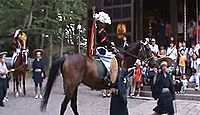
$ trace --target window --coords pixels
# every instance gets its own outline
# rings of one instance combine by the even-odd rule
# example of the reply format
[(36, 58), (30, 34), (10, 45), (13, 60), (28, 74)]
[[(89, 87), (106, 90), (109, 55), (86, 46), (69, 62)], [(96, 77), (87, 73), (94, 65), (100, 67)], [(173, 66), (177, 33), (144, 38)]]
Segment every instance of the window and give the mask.
[(131, 0), (122, 0), (122, 4), (131, 4)]
[[(113, 5), (121, 5), (121, 0), (113, 0)], [(122, 0), (122, 1), (123, 1), (124, 0)]]
[(123, 8), (122, 9), (122, 14), (123, 16), (121, 17), (126, 18), (132, 17), (131, 16), (131, 7), (125, 7)]
[(113, 11), (113, 19), (120, 19), (121, 17), (121, 8), (114, 8)]
[(112, 0), (104, 0), (104, 6), (111, 6), (112, 4)]

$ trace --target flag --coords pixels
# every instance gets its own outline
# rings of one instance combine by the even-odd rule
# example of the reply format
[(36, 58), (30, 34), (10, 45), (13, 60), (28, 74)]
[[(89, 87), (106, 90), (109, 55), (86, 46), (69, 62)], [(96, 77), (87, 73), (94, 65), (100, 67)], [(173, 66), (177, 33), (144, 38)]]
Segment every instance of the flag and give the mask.
[(94, 48), (94, 45), (95, 41), (94, 43), (95, 37), (95, 21), (93, 21), (92, 26), (91, 34), (90, 38), (89, 51), (89, 57), (93, 58), (91, 57), (93, 57), (93, 54), (94, 50), (93, 52)]

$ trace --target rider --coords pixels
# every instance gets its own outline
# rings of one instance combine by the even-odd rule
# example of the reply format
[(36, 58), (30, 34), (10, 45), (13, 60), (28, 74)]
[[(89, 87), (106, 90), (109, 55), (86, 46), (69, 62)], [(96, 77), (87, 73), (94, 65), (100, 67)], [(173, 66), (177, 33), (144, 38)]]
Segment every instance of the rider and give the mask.
[(15, 51), (14, 52), (12, 58), (12, 64), (13, 62), (12, 66), (14, 64), (17, 58), (17, 57), (21, 51), (25, 54), (26, 60), (25, 64), (27, 65), (28, 61), (27, 57), (28, 53), (28, 50), (26, 44), (27, 39), (27, 35), (19, 29), (17, 29), (14, 34), (13, 43), (13, 47)]
[(107, 76), (106, 74), (105, 79), (107, 82), (111, 82), (110, 79), (111, 62), (112, 60), (115, 56), (112, 52), (109, 51), (112, 49), (112, 45), (108, 40), (107, 33), (105, 29), (107, 24), (109, 25), (111, 24), (111, 20), (109, 16), (107, 16), (109, 15), (103, 12), (99, 12), (99, 14), (95, 14), (95, 16), (94, 16), (97, 22), (97, 29), (96, 40), (97, 46), (96, 53), (100, 58), (102, 62), (103, 62), (107, 69)]

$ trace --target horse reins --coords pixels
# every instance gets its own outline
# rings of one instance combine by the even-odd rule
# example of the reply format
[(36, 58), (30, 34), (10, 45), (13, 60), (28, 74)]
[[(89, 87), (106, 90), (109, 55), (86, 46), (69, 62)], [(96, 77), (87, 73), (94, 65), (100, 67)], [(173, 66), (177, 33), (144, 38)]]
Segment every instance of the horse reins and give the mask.
[(21, 69), (25, 64), (24, 61), (19, 67), (15, 68), (14, 67), (14, 71)]

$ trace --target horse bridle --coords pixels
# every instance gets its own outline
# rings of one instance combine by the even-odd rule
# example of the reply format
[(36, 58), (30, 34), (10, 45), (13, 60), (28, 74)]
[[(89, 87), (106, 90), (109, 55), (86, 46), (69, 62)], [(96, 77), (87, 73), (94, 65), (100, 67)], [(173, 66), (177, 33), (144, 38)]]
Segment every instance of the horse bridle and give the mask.
[[(15, 68), (14, 67), (14, 71), (16, 71), (22, 68), (25, 64), (24, 60), (23, 63), (19, 66)], [(26, 52), (21, 52), (22, 54), (22, 58), (23, 56), (23, 54)]]
[(142, 57), (142, 56), (139, 57), (143, 60), (140, 61), (143, 61), (145, 63), (152, 59), (153, 58), (155, 58), (153, 56), (147, 57), (147, 54), (144, 52), (146, 52), (146, 48), (145, 48), (147, 44), (148, 46), (148, 43), (144, 43), (141, 41), (140, 43), (142, 44), (140, 50), (139, 51), (139, 55), (142, 55), (144, 56), (144, 60)]

